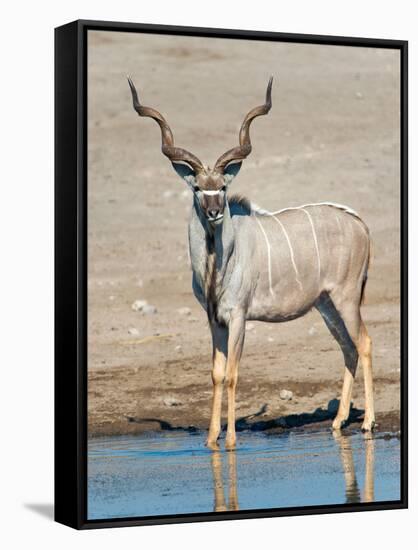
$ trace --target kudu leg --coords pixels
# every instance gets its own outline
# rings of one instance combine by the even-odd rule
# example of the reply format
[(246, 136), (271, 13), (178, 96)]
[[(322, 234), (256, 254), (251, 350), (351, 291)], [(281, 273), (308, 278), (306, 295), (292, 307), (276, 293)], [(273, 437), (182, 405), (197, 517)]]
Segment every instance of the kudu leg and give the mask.
[(212, 376), (213, 388), (212, 411), (208, 437), (206, 444), (210, 449), (215, 450), (219, 449), (217, 442), (221, 429), (221, 418), (222, 400), (223, 386), (224, 382), (227, 356), (228, 336), (228, 329), (213, 323), (211, 328), (213, 345), (213, 363)]
[(360, 299), (355, 297), (351, 300), (339, 301), (337, 297), (332, 299), (327, 295), (323, 295), (318, 302), (317, 307), (331, 332), (337, 340), (343, 352), (346, 366), (341, 399), (339, 409), (333, 424), (333, 429), (340, 429), (349, 416), (353, 383), (359, 355), (361, 360), (364, 376), (365, 398), (365, 417), (362, 427), (362, 431), (369, 431), (373, 429), (375, 422), (373, 391), (372, 362), (371, 351), (372, 343), (360, 314)]
[(322, 294), (316, 305), (331, 333), (337, 341), (340, 346), (344, 356), (345, 365), (343, 386), (338, 411), (332, 425), (334, 430), (340, 430), (349, 417), (353, 384), (358, 362), (358, 353), (354, 341), (354, 334), (357, 341), (359, 321), (356, 322), (356, 315), (349, 315), (347, 307), (347, 314), (343, 316), (344, 307), (338, 311), (328, 294)]
[(359, 301), (354, 300), (351, 302), (347, 302), (337, 306), (346, 327), (356, 347), (357, 352), (360, 358), (363, 371), (365, 395), (365, 414), (362, 426), (362, 431), (372, 431), (375, 425), (374, 399), (373, 394), (372, 357), (372, 342), (369, 336), (365, 325), (361, 318)]
[(363, 322), (361, 320), (359, 338), (357, 347), (363, 370), (365, 394), (365, 414), (364, 421), (362, 425), (362, 431), (372, 431), (375, 425), (374, 396), (373, 385), (372, 362), (372, 342), (367, 332), (367, 330)]
[(235, 395), (238, 376), (238, 369), (244, 343), (245, 327), (245, 320), (241, 317), (231, 318), (229, 326), (228, 349), (228, 353), (226, 371), (226, 378), (228, 398), (228, 415), (227, 432), (225, 445), (228, 450), (234, 449), (236, 445), (235, 420)]

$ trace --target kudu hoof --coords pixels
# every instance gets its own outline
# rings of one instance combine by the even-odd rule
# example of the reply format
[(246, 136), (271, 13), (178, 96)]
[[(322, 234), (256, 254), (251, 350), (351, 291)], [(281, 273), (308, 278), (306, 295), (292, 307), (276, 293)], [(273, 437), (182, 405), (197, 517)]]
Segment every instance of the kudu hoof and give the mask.
[(347, 423), (347, 419), (345, 418), (340, 418), (336, 417), (333, 422), (332, 424), (332, 428), (334, 431), (338, 431), (345, 427)]
[(362, 425), (361, 430), (363, 432), (372, 432), (376, 426), (375, 420), (371, 420), (365, 419)]
[(220, 449), (219, 445), (215, 439), (215, 441), (211, 440), (207, 440), (205, 444), (207, 448), (213, 451), (219, 451)]
[(235, 450), (236, 446), (236, 440), (229, 440), (227, 439), (225, 443), (225, 449), (229, 451), (231, 450)]

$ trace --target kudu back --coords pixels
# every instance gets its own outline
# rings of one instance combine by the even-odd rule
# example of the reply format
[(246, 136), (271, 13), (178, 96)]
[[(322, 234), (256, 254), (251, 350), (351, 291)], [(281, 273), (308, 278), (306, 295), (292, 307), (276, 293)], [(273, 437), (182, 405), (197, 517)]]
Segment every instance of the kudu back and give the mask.
[(138, 115), (153, 118), (161, 129), (163, 155), (168, 157), (178, 175), (185, 180), (193, 195), (193, 204), (189, 226), (189, 242), (194, 294), (207, 313), (213, 340), (213, 364), (212, 373), (213, 389), (212, 410), (207, 446), (215, 450), (219, 448), (217, 441), (221, 430), (222, 387), (227, 386), (228, 414), (226, 448), (233, 449), (236, 445), (235, 422), (235, 394), (247, 320), (282, 322), (301, 317), (313, 308), (317, 308), (342, 350), (345, 364), (343, 387), (338, 411), (332, 427), (338, 431), (349, 418), (352, 388), (359, 356), (363, 365), (365, 392), (365, 414), (362, 430), (372, 430), (375, 422), (373, 395), (371, 341), (361, 317), (360, 308), (367, 278), (370, 254), (369, 230), (358, 214), (348, 207), (331, 203), (310, 204), (271, 212), (255, 207), (246, 198), (230, 196), (228, 192), (230, 184), (241, 168), (242, 162), (251, 152), (250, 125), (254, 118), (268, 113), (271, 108), (272, 77), (268, 84), (264, 104), (250, 110), (244, 119), (239, 134), (239, 144), (219, 157), (213, 168), (206, 167), (195, 155), (174, 145), (173, 133), (163, 116), (157, 110), (141, 105), (133, 81), (128, 77), (134, 108)]

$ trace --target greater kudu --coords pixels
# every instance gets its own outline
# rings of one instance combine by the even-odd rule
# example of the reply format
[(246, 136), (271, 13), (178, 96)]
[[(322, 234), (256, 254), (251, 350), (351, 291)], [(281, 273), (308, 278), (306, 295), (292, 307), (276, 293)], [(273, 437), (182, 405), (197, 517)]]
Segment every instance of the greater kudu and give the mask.
[(353, 382), (359, 355), (363, 366), (365, 390), (365, 415), (362, 430), (372, 430), (375, 422), (373, 396), (371, 341), (361, 317), (360, 308), (367, 276), (370, 252), (369, 229), (356, 213), (348, 207), (330, 203), (310, 204), (271, 213), (251, 205), (246, 199), (227, 196), (228, 187), (252, 149), (249, 132), (251, 120), (270, 111), (272, 79), (268, 82), (265, 103), (251, 110), (244, 119), (239, 134), (239, 146), (230, 149), (218, 159), (213, 169), (206, 167), (194, 154), (174, 146), (172, 131), (163, 116), (157, 110), (141, 105), (133, 81), (128, 77), (135, 111), (141, 116), (151, 117), (159, 124), (162, 135), (162, 153), (170, 159), (175, 170), (187, 183), (193, 194), (193, 204), (189, 228), (189, 242), (194, 294), (207, 313), (213, 339), (213, 391), (212, 412), (207, 444), (212, 449), (219, 449), (217, 442), (221, 428), (221, 411), (223, 384), (227, 384), (228, 402), (228, 416), (226, 446), (229, 450), (236, 446), (235, 423), (235, 395), (239, 363), (243, 348), (246, 320), (282, 322), (304, 316), (313, 306), (318, 309), (330, 331), (340, 345), (344, 356), (345, 370), (342, 395), (333, 428), (339, 430), (349, 416)]

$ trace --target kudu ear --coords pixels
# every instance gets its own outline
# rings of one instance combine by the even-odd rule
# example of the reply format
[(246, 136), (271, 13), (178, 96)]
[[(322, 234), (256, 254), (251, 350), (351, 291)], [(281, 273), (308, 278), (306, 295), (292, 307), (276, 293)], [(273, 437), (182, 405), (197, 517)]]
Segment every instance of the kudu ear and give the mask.
[(225, 167), (224, 171), (223, 172), (225, 180), (225, 181), (228, 185), (235, 177), (239, 172), (242, 164), (242, 162), (234, 162), (236, 163), (231, 163)]
[(184, 179), (188, 184), (193, 185), (194, 185), (196, 174), (194, 170), (188, 165), (182, 163), (172, 162), (172, 165), (174, 169), (180, 177)]

